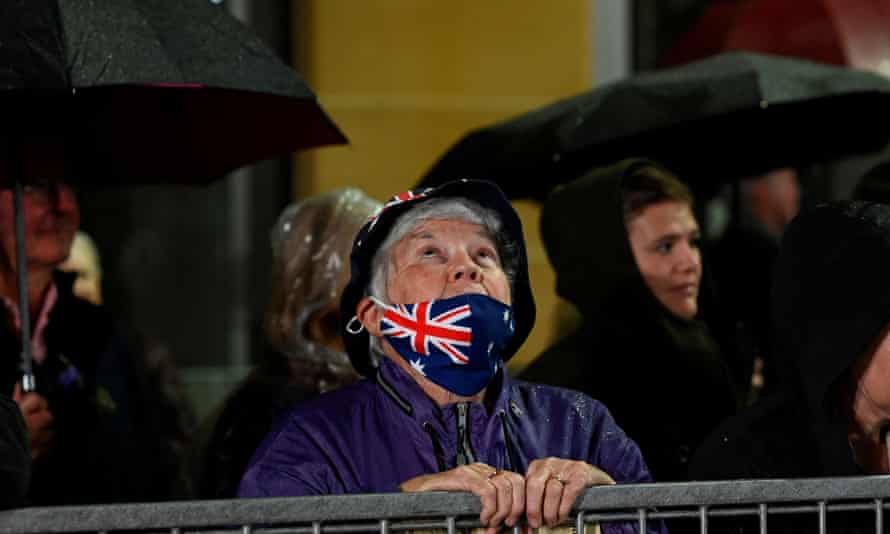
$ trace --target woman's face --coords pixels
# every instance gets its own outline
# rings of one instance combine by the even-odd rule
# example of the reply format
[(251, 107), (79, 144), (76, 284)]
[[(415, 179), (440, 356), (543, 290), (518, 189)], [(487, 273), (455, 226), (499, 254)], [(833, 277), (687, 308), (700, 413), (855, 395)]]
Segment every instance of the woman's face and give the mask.
[(702, 270), (701, 257), (699, 248), (700, 230), (689, 205), (679, 201), (664, 201), (647, 206), (627, 223), (628, 237), (637, 266), (647, 286), (661, 303), (674, 314), (685, 319), (694, 319), (698, 310), (698, 296)]

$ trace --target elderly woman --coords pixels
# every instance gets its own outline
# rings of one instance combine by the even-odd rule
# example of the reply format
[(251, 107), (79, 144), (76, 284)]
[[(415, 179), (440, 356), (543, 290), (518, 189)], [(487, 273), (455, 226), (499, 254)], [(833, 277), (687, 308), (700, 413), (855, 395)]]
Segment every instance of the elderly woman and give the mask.
[(736, 398), (730, 369), (699, 310), (703, 265), (699, 242), (699, 228), (692, 210), (693, 199), (687, 187), (665, 168), (650, 160), (633, 159), (595, 170), (553, 193), (543, 206), (541, 235), (557, 274), (557, 291), (579, 309), (584, 319), (580, 328), (542, 354), (522, 375), (524, 379), (582, 391), (607, 404), (620, 425), (638, 443), (657, 481), (687, 480), (689, 459), (703, 439), (724, 419), (736, 413)]
[(347, 263), (353, 240), (364, 223), (382, 206), (357, 188), (344, 188), (300, 200), (284, 209), (271, 232), (273, 259), (270, 296), (265, 322), (266, 335), (269, 347), (245, 381), (227, 399), (212, 422), (213, 428), (206, 442), (197, 445), (196, 495), (203, 498), (226, 498), (235, 496), (239, 481), (252, 454), (269, 431), (275, 419), (294, 404), (355, 381), (358, 377), (350, 365), (339, 332), (339, 299), (349, 279)]
[[(443, 490), (473, 492), (482, 499), (481, 521), (487, 526), (514, 525), (524, 516), (532, 528), (565, 520), (577, 496), (590, 485), (652, 481), (638, 448), (617, 426), (603, 405), (579, 393), (512, 381), (503, 367), (531, 331), (535, 314), (519, 217), (496, 186), (482, 181), (461, 181), (396, 196), (357, 236), (351, 258), (352, 277), (340, 303), (347, 351), (355, 368), (369, 379), (300, 405), (283, 418), (255, 454), (238, 490), (244, 497)], [(605, 527), (623, 530), (627, 524)]]

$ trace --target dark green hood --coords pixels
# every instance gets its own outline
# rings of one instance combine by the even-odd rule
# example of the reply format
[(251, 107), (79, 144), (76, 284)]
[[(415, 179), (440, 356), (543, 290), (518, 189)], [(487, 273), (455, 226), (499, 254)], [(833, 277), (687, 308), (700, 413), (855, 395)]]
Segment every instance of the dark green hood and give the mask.
[(542, 208), (542, 238), (557, 275), (557, 292), (576, 306), (584, 316), (581, 328), (550, 348), (521, 374), (526, 379), (582, 391), (605, 403), (621, 427), (638, 443), (656, 480), (685, 480), (688, 459), (707, 434), (722, 420), (736, 412), (736, 404), (733, 381), (723, 356), (704, 321), (679, 318), (662, 305), (647, 287), (637, 267), (625, 230), (621, 189), (623, 179), (649, 160), (633, 159), (600, 169), (554, 191)]
[(628, 301), (633, 299), (633, 309), (638, 310), (641, 302), (654, 312), (670, 315), (647, 287), (636, 265), (625, 228), (621, 188), (623, 180), (635, 170), (652, 162), (645, 159), (629, 159), (608, 167), (598, 168), (574, 182), (556, 189), (544, 204), (541, 223), (543, 240), (550, 260), (557, 274), (557, 293), (574, 304), (585, 317), (599, 315), (605, 310), (615, 310), (626, 307)]

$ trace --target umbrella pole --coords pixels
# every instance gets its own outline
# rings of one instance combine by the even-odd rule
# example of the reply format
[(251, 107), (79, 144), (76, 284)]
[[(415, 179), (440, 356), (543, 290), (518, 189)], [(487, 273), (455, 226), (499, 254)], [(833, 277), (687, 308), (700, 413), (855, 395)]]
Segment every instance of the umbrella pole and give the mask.
[(14, 200), (16, 247), (16, 270), (19, 300), (21, 349), (22, 392), (36, 391), (36, 383), (33, 371), (31, 348), (31, 337), (30, 326), (26, 247), (25, 238), (25, 230), (22, 175), (21, 168), (15, 169)]

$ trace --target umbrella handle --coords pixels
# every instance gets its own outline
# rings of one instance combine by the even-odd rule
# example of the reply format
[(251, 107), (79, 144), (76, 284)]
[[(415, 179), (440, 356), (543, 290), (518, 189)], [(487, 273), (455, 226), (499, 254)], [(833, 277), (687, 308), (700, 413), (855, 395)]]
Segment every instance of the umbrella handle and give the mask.
[(31, 350), (31, 338), (29, 308), (26, 247), (25, 238), (24, 205), (23, 199), (24, 189), (22, 181), (23, 175), (20, 158), (12, 157), (20, 165), (13, 164), (14, 183), (14, 202), (16, 245), (16, 273), (18, 282), (21, 348), (22, 392), (36, 391), (36, 382), (34, 377)]

